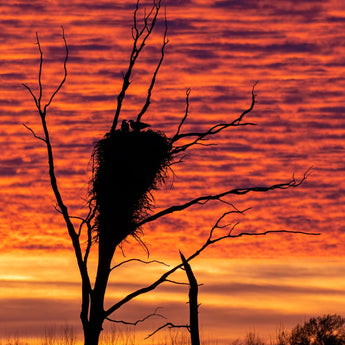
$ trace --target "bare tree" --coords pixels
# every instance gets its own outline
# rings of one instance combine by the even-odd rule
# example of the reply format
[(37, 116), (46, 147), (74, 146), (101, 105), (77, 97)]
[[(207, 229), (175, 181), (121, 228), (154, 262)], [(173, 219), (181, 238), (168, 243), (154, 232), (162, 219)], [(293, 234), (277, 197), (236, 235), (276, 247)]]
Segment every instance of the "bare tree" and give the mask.
[[(47, 149), (50, 182), (57, 202), (57, 209), (63, 217), (73, 246), (82, 281), (82, 301), (80, 317), (83, 327), (85, 345), (97, 345), (104, 321), (117, 321), (111, 319), (111, 314), (128, 302), (137, 297), (153, 290), (168, 279), (173, 273), (187, 265), (189, 261), (196, 257), (210, 246), (220, 241), (242, 236), (258, 236), (274, 232), (305, 233), (298, 231), (277, 230), (258, 233), (234, 233), (236, 224), (225, 224), (227, 216), (244, 212), (222, 199), (229, 195), (241, 195), (253, 192), (267, 192), (273, 190), (297, 187), (307, 178), (308, 170), (300, 180), (293, 178), (285, 183), (236, 189), (228, 189), (221, 193), (196, 197), (183, 204), (171, 206), (157, 213), (153, 213), (152, 193), (164, 183), (168, 171), (174, 163), (182, 161), (181, 154), (192, 147), (205, 144), (205, 140), (230, 127), (253, 125), (245, 120), (246, 115), (252, 110), (255, 104), (254, 84), (252, 89), (250, 106), (232, 121), (215, 125), (208, 129), (197, 132), (183, 132), (183, 126), (189, 114), (189, 103), (190, 89), (186, 93), (186, 103), (185, 112), (177, 128), (175, 135), (169, 138), (163, 133), (144, 128), (148, 126), (141, 121), (149, 106), (157, 75), (164, 58), (165, 48), (168, 43), (166, 18), (160, 57), (150, 82), (145, 102), (135, 121), (131, 121), (131, 128), (124, 119), (119, 127), (122, 105), (131, 80), (131, 75), (136, 62), (155, 26), (161, 7), (161, 1), (154, 1), (150, 10), (146, 11), (142, 19), (138, 19), (139, 0), (134, 11), (132, 32), (133, 44), (128, 67), (123, 76), (122, 87), (117, 98), (117, 106), (110, 131), (96, 144), (93, 156), (94, 165), (88, 210), (84, 218), (80, 218), (80, 223), (78, 227), (73, 224), (71, 215), (61, 196), (55, 172), (53, 149), (47, 123), (47, 111), (53, 100), (65, 83), (67, 76), (68, 47), (63, 29), (62, 36), (66, 52), (64, 62), (64, 75), (61, 81), (46, 103), (42, 102), (43, 86), (42, 82), (43, 54), (38, 34), (36, 36), (40, 57), (38, 78), (39, 92), (38, 97), (28, 85), (23, 84), (33, 98), (42, 124), (43, 134), (39, 135), (24, 124), (34, 137), (43, 142)], [(104, 299), (110, 273), (118, 266), (111, 267), (115, 251), (130, 234), (140, 241), (140, 231), (144, 225), (197, 204), (202, 205), (211, 201), (226, 203), (230, 210), (219, 216), (203, 245), (180, 264), (168, 270), (158, 279), (151, 284), (128, 294), (108, 308), (104, 308)], [(92, 245), (98, 246), (98, 263), (95, 281), (91, 282), (88, 267), (88, 259)], [(87, 235), (87, 243), (84, 251), (81, 241), (82, 233)], [(122, 178), (121, 184), (127, 186), (124, 193), (123, 186), (115, 181)], [(134, 154), (130, 163), (127, 157), (130, 152)], [(140, 175), (136, 174), (138, 164), (141, 164)], [(129, 175), (132, 183), (128, 182)]]

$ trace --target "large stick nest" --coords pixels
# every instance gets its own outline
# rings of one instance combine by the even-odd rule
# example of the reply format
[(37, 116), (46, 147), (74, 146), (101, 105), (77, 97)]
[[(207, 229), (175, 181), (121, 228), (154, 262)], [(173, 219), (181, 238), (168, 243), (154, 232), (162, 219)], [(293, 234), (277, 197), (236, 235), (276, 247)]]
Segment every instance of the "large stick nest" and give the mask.
[(96, 143), (93, 154), (93, 173), (91, 195), (95, 202), (96, 212), (96, 218), (95, 229), (99, 235), (103, 232), (107, 234), (106, 238), (118, 244), (130, 234), (135, 235), (138, 227), (137, 223), (145, 217), (153, 206), (151, 191), (157, 189), (165, 180), (167, 176), (167, 171), (172, 161), (171, 143), (164, 133), (152, 130), (138, 131), (129, 131), (115, 130)]

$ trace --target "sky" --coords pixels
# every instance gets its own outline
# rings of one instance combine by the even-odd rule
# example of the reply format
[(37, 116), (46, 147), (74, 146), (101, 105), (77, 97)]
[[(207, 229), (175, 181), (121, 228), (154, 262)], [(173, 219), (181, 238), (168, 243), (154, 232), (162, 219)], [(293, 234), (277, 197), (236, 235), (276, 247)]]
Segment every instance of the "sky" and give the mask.
[[(189, 114), (184, 131), (205, 130), (217, 123), (230, 122), (251, 105), (251, 89), (255, 83), (256, 105), (245, 119), (257, 125), (231, 128), (209, 139), (210, 146), (197, 146), (188, 152), (183, 163), (175, 165), (166, 184), (154, 194), (156, 211), (200, 196), (235, 188), (270, 185), (300, 178), (312, 166), (308, 179), (298, 188), (228, 197), (226, 201), (249, 211), (226, 220), (238, 224), (235, 231), (253, 233), (279, 229), (321, 233), (320, 236), (281, 234), (225, 240), (205, 252), (191, 264), (200, 284), (200, 315), (203, 334), (225, 344), (253, 329), (268, 337), (281, 327), (289, 328), (313, 316), (334, 313), (345, 314), (344, 219), (345, 210), (344, 153), (345, 120), (344, 116), (345, 58), (344, 44), (345, 6), (341, 1), (245, 0), (241, 1), (165, 0), (169, 42), (153, 93), (151, 106), (143, 118), (152, 128), (173, 136), (185, 111), (185, 92), (191, 87)], [(70, 241), (61, 216), (55, 209), (55, 201), (49, 185), (46, 153), (43, 145), (24, 127), (23, 122), (39, 135), (42, 131), (33, 100), (22, 84), (27, 84), (37, 93), (39, 54), (35, 38), (38, 33), (43, 53), (43, 99), (47, 100), (63, 76), (64, 45), (61, 26), (63, 26), (69, 50), (66, 82), (48, 109), (47, 120), (53, 145), (58, 183), (64, 200), (73, 216), (84, 216), (91, 170), (90, 158), (94, 144), (110, 129), (122, 80), (122, 73), (127, 69), (132, 42), (131, 29), (136, 1), (79, 0), (13, 1), (0, 4), (0, 145), (2, 153), (0, 157), (0, 331), (3, 336), (16, 333), (43, 335), (45, 326), (70, 324), (79, 329), (80, 281)], [(188, 256), (204, 243), (217, 218), (230, 208), (227, 204), (214, 202), (165, 217), (144, 227), (142, 239), (149, 249), (151, 260), (161, 260), (171, 265), (179, 262), (179, 249)], [(156, 27), (134, 69), (131, 85), (124, 102), (121, 119), (134, 119), (143, 105), (154, 68), (159, 59), (164, 27), (164, 12), (162, 8)], [(166, 284), (153, 293), (130, 304), (113, 317), (133, 322), (158, 308), (171, 322), (179, 323), (187, 321), (187, 287)], [(158, 264), (145, 265), (137, 263), (123, 266), (112, 275), (106, 300), (109, 305), (126, 294), (151, 282), (167, 268)], [(115, 258), (115, 263), (134, 257), (146, 259), (146, 253), (136, 241), (129, 239)], [(158, 317), (137, 328), (137, 336), (144, 345), (142, 337), (163, 323)], [(141, 1), (139, 15), (151, 2)], [(91, 273), (96, 260), (94, 251), (91, 260)], [(179, 273), (175, 279), (185, 279)]]

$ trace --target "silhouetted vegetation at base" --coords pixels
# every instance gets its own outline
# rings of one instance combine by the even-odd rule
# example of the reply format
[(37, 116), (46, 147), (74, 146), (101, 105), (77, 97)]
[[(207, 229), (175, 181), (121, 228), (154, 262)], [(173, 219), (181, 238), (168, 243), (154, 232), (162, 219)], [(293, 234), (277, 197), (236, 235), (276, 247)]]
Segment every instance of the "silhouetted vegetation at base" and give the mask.
[[(302, 325), (298, 324), (290, 331), (280, 331), (270, 340), (266, 341), (256, 332), (249, 332), (242, 341), (240, 338), (232, 342), (231, 345), (345, 345), (345, 318), (335, 314), (329, 314), (327, 315), (311, 318)], [(53, 327), (45, 329), (45, 337), (32, 341), (24, 337), (13, 337), (5, 339), (0, 339), (0, 345), (76, 345), (80, 343), (73, 328), (65, 325), (65, 328), (57, 329)], [(130, 327), (125, 330), (113, 327), (103, 333), (100, 340), (100, 345), (137, 345), (142, 343), (135, 333), (135, 329)], [(149, 342), (144, 342), (154, 345), (190, 345), (190, 338), (187, 332), (179, 330), (169, 330), (161, 340), (153, 339)], [(217, 336), (207, 335), (200, 343), (204, 345), (215, 345), (219, 343)]]
[(151, 191), (156, 189), (165, 181), (172, 158), (171, 143), (164, 133), (152, 130), (138, 131), (128, 131), (116, 130), (111, 133), (107, 133), (105, 137), (96, 143), (93, 155), (94, 172), (92, 182), (91, 198), (95, 201), (96, 214), (96, 232), (102, 231), (109, 232), (114, 240), (119, 243), (130, 234), (135, 234), (138, 222), (146, 217), (152, 205)]
[(249, 332), (243, 341), (238, 339), (233, 342), (232, 341), (232, 345), (266, 345), (265, 343), (259, 336), (256, 332)]
[[(187, 332), (179, 330), (170, 330), (164, 334), (160, 340), (152, 339), (143, 343), (140, 337), (136, 334), (135, 329), (130, 327), (126, 328), (118, 328), (114, 326), (104, 331), (100, 337), (99, 345), (142, 345), (146, 344), (155, 345), (190, 345), (190, 338)], [(44, 334), (42, 337), (32, 338), (22, 335), (16, 335), (4, 337), (0, 337), (0, 345), (82, 345), (80, 334), (78, 335), (72, 327), (67, 325), (63, 327), (53, 326), (44, 329)], [(202, 343), (204, 345), (216, 345), (219, 343), (213, 338), (206, 335)]]
[(311, 318), (302, 325), (299, 324), (290, 331), (281, 331), (276, 335), (276, 339), (272, 340), (268, 343), (266, 343), (259, 337), (257, 333), (253, 332), (248, 333), (246, 339), (242, 341), (238, 340), (234, 341), (231, 345), (345, 345), (345, 318), (335, 314), (331, 315), (329, 314), (321, 317)]
[(322, 317), (312, 318), (302, 326), (298, 325), (293, 329), (290, 335), (288, 344), (295, 345), (345, 345), (345, 319), (338, 315), (326, 315)]

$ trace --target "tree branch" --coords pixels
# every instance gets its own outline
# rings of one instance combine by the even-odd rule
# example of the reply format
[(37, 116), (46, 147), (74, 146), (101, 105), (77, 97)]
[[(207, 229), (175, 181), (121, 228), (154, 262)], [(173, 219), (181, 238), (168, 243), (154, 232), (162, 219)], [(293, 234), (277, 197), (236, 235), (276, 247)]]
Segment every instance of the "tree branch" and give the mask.
[(243, 118), (254, 108), (255, 102), (255, 95), (254, 91), (257, 81), (252, 88), (252, 101), (250, 107), (244, 111), (243, 111), (241, 115), (230, 123), (226, 123), (220, 124), (215, 125), (206, 131), (204, 132), (193, 132), (182, 134), (180, 132), (182, 126), (188, 116), (189, 100), (189, 90), (187, 90), (186, 105), (186, 110), (185, 114), (178, 127), (178, 131), (171, 140), (171, 144), (175, 143), (179, 140), (183, 138), (192, 137), (196, 137), (192, 142), (178, 146), (175, 146), (172, 151), (175, 154), (186, 150), (193, 145), (200, 144), (201, 141), (207, 140), (208, 137), (217, 133), (229, 127), (243, 126), (250, 125), (256, 125), (253, 123), (248, 122), (246, 123), (242, 123)]
[(92, 206), (92, 199), (88, 202), (89, 212), (87, 216), (82, 222), (79, 227), (78, 236), (80, 236), (83, 223), (86, 224), (87, 228), (87, 247), (86, 247), (83, 260), (86, 267), (87, 267), (87, 264), (88, 258), (91, 248), (93, 242), (92, 239), (93, 226), (91, 224), (92, 219), (95, 217), (96, 213), (96, 208)]
[(308, 176), (311, 169), (310, 167), (304, 174), (300, 181), (296, 181), (293, 175), (292, 179), (286, 183), (277, 184), (266, 187), (254, 187), (234, 189), (223, 192), (218, 194), (203, 196), (193, 199), (183, 204), (179, 205), (175, 205), (168, 208), (150, 216), (144, 219), (138, 223), (138, 227), (162, 217), (172, 213), (184, 210), (196, 204), (204, 204), (212, 200), (216, 200), (220, 201), (223, 197), (231, 194), (236, 195), (242, 195), (246, 194), (250, 192), (265, 192), (278, 189), (284, 189), (297, 187), (303, 183)]
[(190, 331), (190, 327), (187, 325), (176, 325), (170, 322), (169, 322), (158, 328), (153, 332), (146, 336), (144, 339), (147, 339), (151, 337), (158, 332), (166, 327), (173, 328), (185, 328), (189, 331)]
[[(139, 0), (137, 0), (136, 8), (134, 12), (133, 20), (132, 35), (133, 41), (132, 51), (130, 57), (129, 65), (127, 70), (123, 77), (123, 81), (122, 88), (117, 98), (117, 106), (114, 117), (113, 122), (111, 129), (112, 134), (115, 130), (117, 125), (121, 110), (123, 101), (127, 90), (130, 84), (130, 79), (133, 68), (138, 57), (145, 45), (146, 41), (151, 34), (153, 29), (155, 26), (157, 18), (161, 5), (161, 0), (157, 3), (154, 1), (149, 13), (144, 15), (144, 24), (141, 30), (138, 29), (137, 13), (139, 6)], [(167, 42), (164, 40), (163, 46), (165, 46)], [(154, 85), (155, 75), (152, 80)], [(148, 102), (150, 101), (150, 97), (148, 94)], [(160, 63), (157, 68), (159, 69)], [(151, 22), (149, 23), (150, 18)]]
[(45, 144), (46, 142), (47, 141), (43, 138), (37, 135), (36, 134), (31, 128), (24, 123), (22, 123), (23, 126), (31, 132), (34, 137), (44, 142)]
[(23, 83), (22, 85), (28, 90), (35, 102), (36, 108), (39, 109), (40, 109), (40, 107), (38, 101), (36, 97), (29, 86)]
[(173, 284), (180, 285), (190, 285), (188, 283), (182, 282), (178, 282), (173, 280), (167, 279), (165, 281)]
[(40, 43), (38, 33), (36, 33), (37, 44), (40, 54), (40, 61), (38, 77), (39, 91), (39, 97), (37, 98), (32, 91), (30, 87), (23, 83), (24, 86), (29, 92), (33, 98), (40, 117), (44, 135), (44, 137), (40, 137), (35, 134), (33, 130), (24, 124), (25, 127), (37, 138), (45, 142), (47, 151), (50, 181), (58, 206), (63, 216), (70, 237), (73, 245), (79, 268), (83, 282), (83, 293), (87, 292), (83, 297), (83, 304), (84, 300), (91, 291), (91, 286), (86, 266), (84, 263), (83, 259), (78, 235), (71, 220), (68, 210), (64, 203), (58, 187), (55, 171), (53, 151), (46, 119), (46, 110), (51, 103), (55, 95), (58, 93), (65, 82), (67, 77), (67, 71), (68, 49), (63, 28), (62, 29), (62, 36), (64, 41), (66, 52), (64, 63), (64, 76), (57, 89), (52, 94), (48, 102), (44, 105), (43, 110), (41, 103), (43, 92), (43, 87), (41, 78), (43, 65), (43, 54)]
[[(62, 30), (62, 37), (64, 42), (66, 54), (65, 53), (64, 66), (64, 76), (62, 80), (56, 89), (52, 94), (48, 102), (44, 107), (44, 115), (46, 112), (46, 110), (51, 103), (56, 94), (57, 94), (65, 82), (67, 77), (67, 63), (69, 51), (64, 32), (64, 30), (63, 26), (61, 26)], [(37, 38), (38, 40), (38, 37)], [(40, 84), (41, 86), (41, 83)]]
[(39, 94), (38, 103), (40, 110), (41, 108), (41, 101), (43, 93), (43, 90), (41, 78), (42, 74), (43, 58), (43, 53), (40, 44), (38, 34), (38, 32), (36, 32), (36, 39), (40, 55), (40, 61), (38, 78), (39, 86)]
[(189, 87), (186, 91), (186, 101), (185, 112), (184, 116), (180, 122), (178, 126), (176, 134), (173, 137), (171, 141), (173, 143), (178, 140), (180, 133), (182, 127), (184, 123), (188, 116), (189, 110), (189, 98), (191, 90)]
[(124, 264), (135, 261), (140, 262), (146, 264), (154, 263), (158, 263), (166, 266), (169, 267), (169, 265), (161, 261), (156, 260), (146, 261), (139, 259), (128, 259), (130, 260), (126, 260), (112, 267), (111, 270), (113, 270)]
[(147, 96), (146, 101), (142, 109), (138, 115), (137, 118), (137, 122), (140, 122), (141, 119), (144, 114), (147, 110), (151, 102), (151, 97), (153, 88), (155, 84), (156, 78), (159, 70), (164, 58), (164, 54), (165, 48), (169, 41), (167, 38), (167, 31), (168, 27), (167, 25), (166, 10), (165, 13), (165, 29), (163, 37), (163, 43), (161, 49), (161, 57), (157, 65), (152, 77), (150, 87), (149, 87)]
[[(218, 242), (228, 238), (235, 238), (245, 236), (261, 236), (266, 235), (272, 233), (288, 233), (292, 234), (315, 235), (321, 235), (318, 233), (312, 233), (301, 231), (279, 230), (269, 230), (262, 232), (254, 233), (250, 233), (244, 232), (234, 235), (232, 233), (238, 223), (236, 223), (230, 227), (229, 224), (225, 226), (230, 228), (225, 235), (213, 238), (214, 231), (217, 229), (223, 229), (226, 227), (220, 224), (223, 219), (230, 214), (234, 213), (236, 211), (228, 211), (218, 218), (214, 226), (210, 230), (208, 238), (202, 246), (186, 259), (187, 263), (199, 255), (208, 247)], [(131, 293), (105, 311), (105, 316), (107, 317), (122, 306), (131, 300), (141, 295), (151, 291), (167, 280), (168, 277), (183, 266), (183, 262), (163, 274), (160, 278), (150, 285), (137, 290)]]
[(166, 317), (160, 314), (157, 314), (157, 310), (160, 308), (157, 308), (154, 313), (148, 315), (143, 318), (138, 320), (134, 322), (129, 322), (121, 320), (115, 320), (108, 317), (106, 317), (106, 320), (110, 321), (114, 323), (119, 323), (127, 325), (132, 325), (136, 326), (139, 323), (141, 323), (154, 316), (157, 316), (166, 319)]

